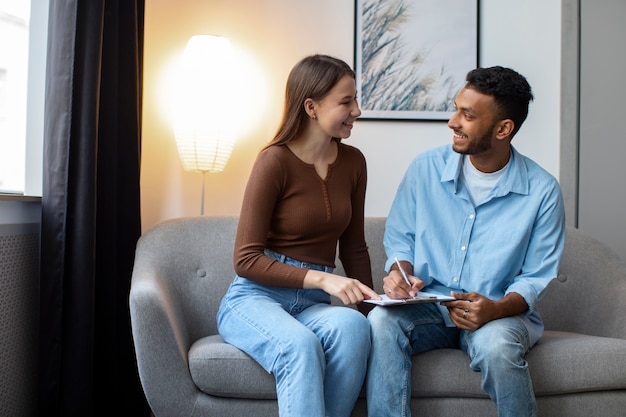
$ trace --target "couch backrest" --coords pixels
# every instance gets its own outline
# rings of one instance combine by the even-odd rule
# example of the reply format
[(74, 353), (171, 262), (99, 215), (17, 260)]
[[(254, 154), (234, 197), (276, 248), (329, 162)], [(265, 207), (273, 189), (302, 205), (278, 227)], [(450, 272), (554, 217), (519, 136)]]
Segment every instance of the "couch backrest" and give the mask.
[(565, 248), (558, 279), (550, 284), (539, 306), (546, 329), (568, 331), (593, 335), (626, 339), (626, 325), (623, 319), (626, 314), (626, 266), (616, 253), (605, 245), (578, 229), (568, 226), (567, 231)]
[[(186, 321), (189, 340), (193, 341), (200, 337), (217, 333), (215, 318), (220, 300), (234, 277), (232, 258), (234, 240), (238, 218), (233, 216), (180, 218), (167, 221), (158, 225), (143, 235), (137, 245), (136, 270), (138, 277), (147, 267), (172, 296), (171, 304)], [(626, 313), (626, 269), (618, 257), (605, 246), (576, 229), (568, 227), (564, 258), (561, 266), (560, 279), (552, 282), (539, 306), (547, 329), (570, 331), (596, 335), (626, 338), (626, 327), (621, 319)], [(366, 238), (371, 256), (375, 290), (382, 293), (382, 280), (386, 258), (382, 242), (384, 233), (385, 217), (369, 217), (366, 221)], [(343, 274), (343, 269), (339, 261), (336, 273)]]
[(201, 337), (217, 333), (216, 316), (220, 301), (234, 277), (234, 270), (232, 260), (234, 241), (238, 218), (233, 216), (217, 217), (204, 216), (172, 219), (159, 224), (148, 231), (141, 237), (137, 245), (135, 267), (133, 273), (133, 286), (143, 285), (140, 280), (155, 279), (169, 297), (164, 303), (168, 307), (176, 310), (172, 317), (181, 318), (185, 325), (180, 328), (186, 329), (187, 335), (182, 335), (189, 344)]

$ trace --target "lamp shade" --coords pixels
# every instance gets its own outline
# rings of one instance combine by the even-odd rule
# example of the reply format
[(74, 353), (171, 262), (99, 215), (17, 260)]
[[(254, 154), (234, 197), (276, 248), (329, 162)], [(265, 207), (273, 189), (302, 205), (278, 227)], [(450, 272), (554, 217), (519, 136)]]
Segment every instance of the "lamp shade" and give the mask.
[(234, 147), (236, 126), (234, 122), (235, 109), (233, 105), (235, 97), (233, 90), (235, 79), (233, 53), (230, 41), (225, 37), (202, 35), (190, 38), (184, 51), (177, 91), (174, 120), (175, 137), (180, 158), (186, 171), (221, 172), (224, 168)]

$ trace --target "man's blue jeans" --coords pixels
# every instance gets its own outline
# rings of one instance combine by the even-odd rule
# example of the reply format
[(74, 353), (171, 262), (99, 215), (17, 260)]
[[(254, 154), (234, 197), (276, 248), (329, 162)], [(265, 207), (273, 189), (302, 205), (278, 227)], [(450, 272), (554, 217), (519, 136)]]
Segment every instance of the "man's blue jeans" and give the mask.
[[(355, 309), (330, 305), (330, 296), (322, 290), (290, 289), (266, 286), (237, 276), (222, 301), (217, 317), (220, 334), (225, 341), (239, 348), (253, 358), (267, 371), (275, 375), (280, 417), (349, 417), (363, 385), (370, 348), (370, 335), (369, 324), (365, 316)], [(307, 264), (276, 254), (271, 254), (283, 262), (293, 265), (332, 272), (332, 268)]]
[[(410, 417), (411, 385), (411, 355), (439, 348), (460, 348), (470, 356), (472, 369), (481, 373), (481, 385), (495, 403), (500, 417), (537, 416), (536, 403), (527, 363), (523, 356), (530, 349), (527, 328), (516, 316), (492, 321), (473, 332), (446, 326), (439, 310), (434, 303), (386, 307), (377, 307), (369, 313), (372, 335), (372, 344), (366, 381), (367, 389), (367, 404), (370, 417)], [(425, 385), (429, 381), (420, 381)]]

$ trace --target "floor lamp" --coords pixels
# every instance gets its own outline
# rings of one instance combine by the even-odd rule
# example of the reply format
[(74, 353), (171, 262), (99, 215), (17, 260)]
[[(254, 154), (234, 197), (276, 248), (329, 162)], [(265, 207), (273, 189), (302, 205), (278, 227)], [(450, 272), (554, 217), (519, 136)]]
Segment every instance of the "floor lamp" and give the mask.
[(200, 213), (204, 216), (205, 173), (222, 172), (232, 152), (235, 140), (234, 123), (234, 98), (233, 89), (235, 80), (233, 76), (233, 51), (229, 40), (225, 37), (206, 35), (198, 35), (190, 38), (184, 52), (179, 75), (174, 122), (175, 135), (178, 151), (184, 170), (202, 173), (202, 188)]

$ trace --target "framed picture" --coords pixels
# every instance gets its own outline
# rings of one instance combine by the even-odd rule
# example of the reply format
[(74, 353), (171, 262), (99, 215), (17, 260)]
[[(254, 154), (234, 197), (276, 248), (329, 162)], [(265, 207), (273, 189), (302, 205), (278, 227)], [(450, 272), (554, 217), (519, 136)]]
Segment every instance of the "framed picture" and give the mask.
[(357, 77), (357, 94), (362, 113), (360, 119), (448, 120), (454, 111), (454, 99), (464, 83), (467, 72), (478, 66), (478, 0), (355, 0), (355, 69)]

